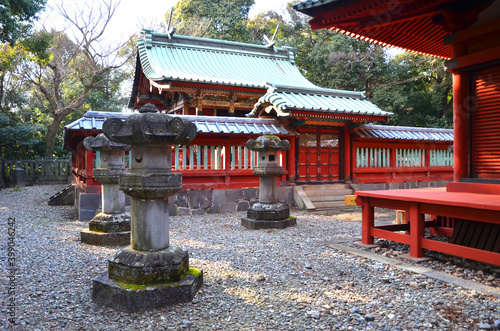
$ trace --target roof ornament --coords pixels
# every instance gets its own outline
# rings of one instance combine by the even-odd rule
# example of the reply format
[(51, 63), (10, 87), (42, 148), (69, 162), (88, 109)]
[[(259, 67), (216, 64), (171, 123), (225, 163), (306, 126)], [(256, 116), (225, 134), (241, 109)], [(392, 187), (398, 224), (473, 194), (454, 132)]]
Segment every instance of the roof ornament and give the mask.
[(270, 48), (274, 46), (276, 43), (275, 38), (277, 34), (279, 28), (279, 24), (278, 24), (274, 33), (270, 41), (266, 34), (264, 34), (263, 37), (267, 43), (266, 46), (266, 47)]
[(293, 64), (295, 64), (294, 50), (293, 47), (287, 46), (282, 46), (282, 50), (283, 49), (287, 50), (290, 62)]
[(143, 28), (141, 34), (141, 38), (145, 39), (144, 40), (145, 47), (149, 49), (152, 48), (152, 35), (153, 31), (154, 30), (150, 29)]
[(166, 28), (166, 33), (169, 40), (171, 39), (172, 35), (176, 32), (176, 28), (174, 27), (170, 27), (173, 15), (173, 8), (171, 8), (170, 12), (169, 17)]

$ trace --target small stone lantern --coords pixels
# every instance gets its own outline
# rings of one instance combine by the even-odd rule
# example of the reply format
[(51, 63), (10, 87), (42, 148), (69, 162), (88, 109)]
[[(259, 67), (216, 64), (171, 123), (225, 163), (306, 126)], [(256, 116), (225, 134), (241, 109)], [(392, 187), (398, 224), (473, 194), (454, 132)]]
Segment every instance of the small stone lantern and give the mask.
[(246, 145), (250, 150), (258, 152), (258, 159), (257, 166), (253, 168), (254, 174), (260, 177), (259, 202), (255, 204), (247, 210), (247, 217), (241, 218), (241, 224), (250, 229), (285, 228), (296, 224), (296, 217), (290, 217), (289, 207), (285, 204), (279, 202), (277, 191), (277, 178), (284, 173), (284, 168), (278, 165), (279, 152), (289, 150), (290, 144), (288, 140), (281, 140), (279, 137), (271, 135), (264, 135), (256, 139), (247, 141)]
[(125, 194), (119, 190), (118, 183), (119, 179), (119, 175), (125, 172), (124, 151), (129, 150), (130, 145), (116, 143), (109, 140), (102, 133), (95, 137), (87, 137), (84, 141), (84, 146), (89, 150), (100, 152), (100, 167), (93, 170), (95, 179), (101, 182), (102, 200), (102, 212), (96, 215), (89, 223), (89, 229), (81, 232), (81, 242), (88, 244), (102, 246), (107, 246), (126, 245), (130, 244), (130, 214), (125, 213)]
[(131, 247), (119, 252), (109, 260), (108, 271), (94, 280), (92, 298), (97, 303), (121, 310), (132, 312), (148, 309), (160, 308), (174, 304), (191, 301), (202, 284), (203, 274), (200, 270), (189, 267), (189, 259), (188, 252), (169, 244), (169, 230), (168, 197), (177, 193), (182, 187), (182, 174), (171, 172), (172, 144), (185, 144), (195, 139), (196, 129), (193, 123), (181, 118), (159, 113), (157, 108), (150, 103), (140, 108), (138, 114), (133, 114), (124, 122), (116, 118), (107, 119), (103, 125), (103, 133), (112, 141), (131, 145), (131, 171), (120, 175), (119, 188), (131, 197)]

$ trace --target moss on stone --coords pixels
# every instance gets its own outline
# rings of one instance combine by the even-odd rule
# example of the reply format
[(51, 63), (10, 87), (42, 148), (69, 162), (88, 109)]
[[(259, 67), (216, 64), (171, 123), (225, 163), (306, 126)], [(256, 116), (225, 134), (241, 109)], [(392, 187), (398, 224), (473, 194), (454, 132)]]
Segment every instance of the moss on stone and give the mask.
[(272, 135), (264, 135), (265, 138), (275, 142), (280, 143), (281, 141), (281, 140), (278, 136)]
[[(147, 287), (176, 287), (181, 285), (178, 281), (174, 281), (172, 282), (158, 283), (136, 284), (121, 282), (116, 282), (117, 285), (123, 289), (128, 290), (136, 291), (141, 290), (146, 290)], [(202, 272), (198, 269), (196, 268), (190, 267), (187, 273), (185, 273), (182, 277), (181, 275), (181, 280), (185, 278), (186, 276), (190, 275), (196, 277), (197, 277), (201, 276)]]
[(118, 286), (126, 290), (130, 290), (134, 291), (141, 290), (145, 290), (147, 286), (147, 285), (134, 284), (119, 282), (121, 283), (117, 283)]
[(263, 147), (263, 144), (262, 143), (258, 141), (254, 141), (252, 145), (251, 144), (251, 149), (258, 149)]
[(191, 275), (195, 277), (199, 277), (202, 273), (199, 269), (191, 267), (189, 269), (188, 275)]

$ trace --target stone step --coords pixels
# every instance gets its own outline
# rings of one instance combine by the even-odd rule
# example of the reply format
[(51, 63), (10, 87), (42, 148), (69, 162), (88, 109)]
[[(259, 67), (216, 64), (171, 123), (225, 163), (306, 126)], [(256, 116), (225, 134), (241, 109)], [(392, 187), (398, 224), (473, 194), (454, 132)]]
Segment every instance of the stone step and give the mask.
[(316, 210), (321, 209), (326, 209), (333, 208), (344, 207), (345, 205), (344, 200), (340, 201), (336, 201), (320, 202), (313, 202), (314, 206), (315, 206)]
[(319, 209), (322, 210), (333, 209), (345, 206), (345, 195), (352, 195), (353, 191), (348, 184), (323, 184), (321, 185), (302, 185), (298, 187), (303, 193), (306, 199), (311, 206), (306, 206), (306, 209), (311, 210)]
[(69, 184), (69, 185), (62, 189), (58, 192), (49, 198), (48, 205), (73, 205), (74, 203), (74, 188), (73, 184)]
[(338, 196), (342, 196), (349, 195), (353, 194), (353, 190), (349, 189), (339, 189), (335, 190), (323, 190), (305, 191), (307, 195), (311, 198), (311, 202), (313, 197), (323, 197)]
[(345, 184), (324, 184), (322, 185), (302, 185), (303, 190), (306, 191), (318, 191), (333, 190), (346, 189), (348, 186)]
[(317, 202), (339, 201), (345, 201), (345, 197), (344, 195), (338, 196), (331, 195), (327, 196), (308, 196), (311, 202), (316, 205)]

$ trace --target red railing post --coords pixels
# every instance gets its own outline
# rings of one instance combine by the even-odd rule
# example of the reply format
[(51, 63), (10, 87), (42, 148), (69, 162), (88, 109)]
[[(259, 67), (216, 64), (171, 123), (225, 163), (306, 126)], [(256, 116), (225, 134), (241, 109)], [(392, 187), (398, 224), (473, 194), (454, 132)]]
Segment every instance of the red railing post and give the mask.
[[(225, 184), (228, 189), (230, 188), (230, 183), (231, 163), (231, 145), (229, 141), (230, 140), (227, 140), (224, 145), (225, 155), (225, 162), (224, 166), (225, 170)], [(235, 147), (235, 154), (237, 149)]]

